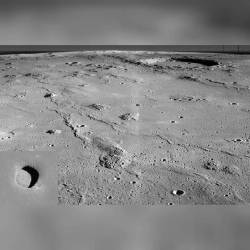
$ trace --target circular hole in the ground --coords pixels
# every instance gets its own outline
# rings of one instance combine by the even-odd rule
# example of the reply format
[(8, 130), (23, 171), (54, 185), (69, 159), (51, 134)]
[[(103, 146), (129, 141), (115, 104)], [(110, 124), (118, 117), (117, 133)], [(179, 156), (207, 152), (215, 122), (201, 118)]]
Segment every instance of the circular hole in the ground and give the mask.
[(235, 102), (231, 102), (231, 105), (237, 105), (239, 104)]
[(172, 193), (174, 195), (181, 196), (185, 194), (185, 191), (177, 189), (178, 190), (173, 190)]
[(242, 139), (238, 138), (233, 141), (237, 142), (242, 142)]
[(16, 176), (16, 180), (17, 184), (25, 188), (32, 188), (37, 182), (39, 178), (39, 173), (34, 167), (27, 165), (18, 171), (18, 172)]
[(44, 96), (44, 98), (47, 98), (52, 97), (52, 94), (50, 93), (46, 93)]
[(51, 130), (47, 130), (46, 133), (50, 134), (54, 134), (55, 132), (55, 130), (49, 129)]

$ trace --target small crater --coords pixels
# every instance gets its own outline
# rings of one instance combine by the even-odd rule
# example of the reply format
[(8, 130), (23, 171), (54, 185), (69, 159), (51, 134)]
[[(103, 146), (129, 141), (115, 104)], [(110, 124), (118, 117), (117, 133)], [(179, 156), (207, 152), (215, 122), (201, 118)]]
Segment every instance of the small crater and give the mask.
[(55, 132), (55, 130), (47, 130), (46, 133), (50, 134), (54, 134)]
[(24, 98), (26, 95), (26, 93), (21, 93), (16, 95), (15, 96), (15, 97), (20, 98)]
[(237, 106), (239, 104), (236, 102), (231, 102), (230, 105)]
[(107, 197), (108, 200), (112, 199), (112, 196), (110, 195), (108, 196)]
[(44, 96), (44, 98), (48, 98), (52, 97), (52, 93), (46, 93)]
[(172, 192), (172, 194), (177, 196), (181, 196), (185, 194), (185, 191), (178, 189), (174, 190), (172, 190), (171, 194)]
[(237, 138), (232, 141), (234, 142), (243, 142), (244, 140), (240, 138)]
[(12, 131), (10, 132), (9, 132), (0, 131), (0, 140), (12, 139), (10, 138), (16, 134)]
[(39, 173), (34, 167), (27, 165), (25, 166), (17, 172), (16, 177), (16, 183), (20, 186), (24, 188), (32, 188), (37, 182), (39, 178)]
[(49, 129), (51, 130), (47, 130), (46, 133), (49, 134), (60, 134), (61, 132), (61, 130), (55, 130)]

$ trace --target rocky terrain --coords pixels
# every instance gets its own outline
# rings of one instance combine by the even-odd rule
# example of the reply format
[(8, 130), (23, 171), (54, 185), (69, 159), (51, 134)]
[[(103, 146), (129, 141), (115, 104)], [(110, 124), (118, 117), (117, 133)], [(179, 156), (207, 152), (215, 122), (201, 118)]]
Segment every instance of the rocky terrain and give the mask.
[(137, 205), (214, 204), (244, 204), (250, 202), (250, 55), (143, 52), (96, 51), (94, 52), (80, 52), (4, 55), (0, 56), (0, 136), (1, 184), (0, 199), (7, 203), (19, 200), (25, 203), (57, 203), (61, 205)]

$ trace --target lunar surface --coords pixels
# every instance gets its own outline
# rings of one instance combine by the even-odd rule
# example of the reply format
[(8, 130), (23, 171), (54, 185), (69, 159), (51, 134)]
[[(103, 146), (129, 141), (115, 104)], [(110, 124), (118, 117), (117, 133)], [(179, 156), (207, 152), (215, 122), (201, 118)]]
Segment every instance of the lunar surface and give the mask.
[(18, 201), (29, 204), (52, 203), (70, 206), (101, 205), (135, 205), (222, 204), (245, 204), (250, 202), (250, 55), (146, 52), (95, 51), (79, 52), (4, 55), (0, 56), (0, 173), (0, 198), (8, 204)]

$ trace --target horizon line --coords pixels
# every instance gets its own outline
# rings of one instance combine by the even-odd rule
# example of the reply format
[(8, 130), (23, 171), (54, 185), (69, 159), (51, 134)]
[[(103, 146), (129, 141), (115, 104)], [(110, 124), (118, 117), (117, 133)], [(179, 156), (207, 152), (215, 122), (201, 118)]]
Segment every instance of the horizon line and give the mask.
[(38, 53), (61, 52), (86, 51), (103, 50), (133, 51), (146, 51), (181, 52), (193, 52), (216, 53), (225, 53), (250, 54), (250, 45), (0, 45), (0, 54), (4, 55), (5, 54), (27, 54)]

